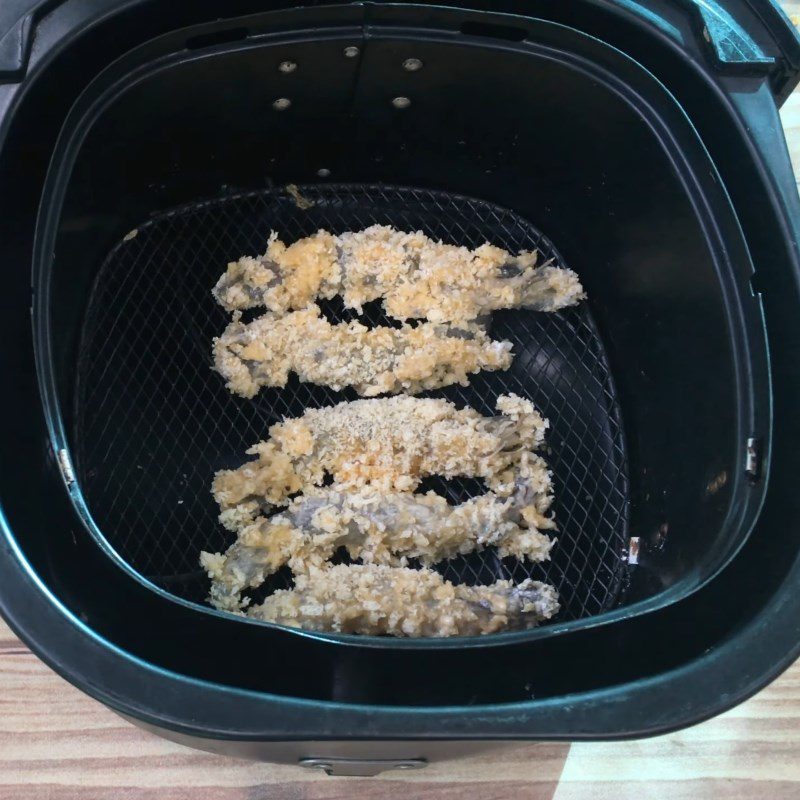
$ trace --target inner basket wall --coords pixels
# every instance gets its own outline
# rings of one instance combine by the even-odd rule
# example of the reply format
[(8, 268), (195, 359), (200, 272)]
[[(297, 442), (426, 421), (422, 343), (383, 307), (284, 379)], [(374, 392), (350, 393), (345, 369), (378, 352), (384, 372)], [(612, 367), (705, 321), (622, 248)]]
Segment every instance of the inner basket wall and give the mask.
[[(158, 72), (115, 84), (115, 97), (80, 122), (82, 136), (59, 213), (51, 287), (52, 364), (60, 412), (82, 470), (90, 461), (82, 433), (95, 417), (81, 410), (87, 336), (87, 301), (97, 306), (99, 270), (108, 271), (107, 255), (136, 226), (140, 233), (113, 253), (120, 274), (142, 272), (140, 289), (158, 277), (146, 255), (135, 264), (128, 260), (149, 242), (149, 214), (153, 233), (174, 226), (160, 246), (176, 247), (177, 206), (210, 197), (217, 206), (196, 205), (191, 214), (205, 213), (203, 246), (217, 248), (208, 260), (192, 257), (200, 286), (190, 284), (202, 303), (212, 303), (208, 291), (226, 259), (262, 249), (270, 220), (255, 213), (252, 235), (241, 229), (225, 251), (219, 239), (225, 198), (253, 190), (258, 197), (283, 197), (274, 187), (316, 183), (403, 185), (478, 197), (507, 209), (546, 233), (583, 281), (614, 381), (624, 423), (630, 481), (630, 534), (641, 539), (640, 555), (625, 601), (656, 597), (666, 588), (695, 589), (742, 540), (736, 517), (741, 509), (742, 404), (748, 375), (738, 370), (724, 278), (729, 266), (709, 238), (703, 198), (676, 166), (676, 154), (696, 154), (697, 140), (674, 124), (666, 142), (649, 113), (664, 105), (663, 91), (616, 54), (604, 53), (606, 67), (614, 72), (614, 87), (585, 61), (529, 41), (516, 44), (460, 35), (436, 41), (433, 33), (403, 29), (402, 35), (372, 31), (355, 59), (343, 55), (352, 35), (322, 37), (305, 32), (256, 43), (212, 46), (161, 61)], [(129, 557), (139, 537), (171, 567), (165, 572), (140, 551), (136, 568), (183, 597), (201, 598), (194, 552), (176, 526), (157, 543), (143, 523), (132, 538), (103, 529)], [(244, 447), (263, 436), (266, 425), (288, 410), (277, 403), (250, 422), (252, 437), (229, 446), (227, 462), (208, 464), (208, 470), (240, 463)], [(153, 467), (165, 477), (152, 492), (169, 525), (186, 502), (185, 494), (166, 497), (170, 457), (164, 455)], [(198, 354), (193, 367), (209, 379), (207, 341), (224, 327), (220, 310), (211, 308), (202, 334), (191, 334)], [(81, 475), (97, 516), (99, 492), (89, 466)], [(195, 495), (207, 495), (204, 520), (214, 513), (206, 476)], [(573, 614), (602, 611), (614, 591)], [(465, 230), (444, 228), (440, 235), (468, 244)], [(222, 434), (185, 430), (179, 442)], [(418, 58), (425, 66), (412, 73), (402, 68), (406, 58)], [(176, 427), (185, 429), (192, 415), (179, 417), (164, 404)], [(108, 395), (103, 408), (134, 389), (128, 385)], [(287, 58), (300, 66), (286, 75), (278, 69)], [(434, 232), (435, 219), (421, 219), (416, 226)], [(160, 314), (187, 316), (178, 303)], [(272, 103), (281, 96), (292, 102), (280, 112)], [(311, 229), (286, 227), (288, 239)], [(577, 322), (562, 342), (579, 339)], [(391, 102), (397, 96), (411, 100), (402, 110)], [(208, 545), (225, 546), (222, 530)], [(637, 92), (616, 91), (626, 79)], [(177, 266), (171, 261), (160, 268), (172, 275)], [(134, 439), (128, 427), (117, 441)], [(156, 402), (139, 389), (141, 403)], [(517, 348), (519, 365), (530, 357)]]
[[(227, 315), (214, 301), (209, 291), (229, 260), (264, 251), (271, 229), (289, 242), (323, 228), (340, 233), (380, 222), (472, 247), (488, 241), (512, 251), (539, 248), (543, 260), (564, 263), (552, 244), (524, 219), (496, 205), (439, 192), (383, 187), (332, 185), (301, 188), (312, 207), (302, 209), (286, 191), (263, 191), (183, 207), (157, 216), (131, 233), (110, 252), (97, 277), (88, 302), (79, 351), (74, 433), (79, 478), (91, 514), (111, 545), (133, 568), (168, 591), (201, 602), (207, 590), (207, 578), (198, 568), (199, 551), (224, 549), (234, 538), (215, 520), (218, 510), (209, 492), (214, 471), (243, 463), (245, 449), (266, 436), (269, 425), (285, 416), (299, 416), (305, 409), (357, 398), (353, 391), (337, 392), (293, 380), (285, 389), (265, 389), (252, 401), (231, 395), (211, 367), (210, 344), (226, 325)], [(552, 582), (560, 593), (563, 620), (597, 614), (615, 604), (621, 585), (627, 536), (628, 485), (620, 414), (605, 354), (586, 303), (555, 315), (517, 310), (494, 313), (490, 334), (513, 342), (515, 358), (508, 372), (473, 375), (468, 387), (454, 386), (432, 393), (491, 416), (498, 395), (513, 392), (531, 399), (551, 423), (545, 456), (554, 473), (558, 541), (549, 562), (539, 565), (499, 559), (493, 549), (445, 562), (439, 568), (450, 581), (471, 583), (531, 577)], [(424, 484), (457, 503), (483, 490), (474, 480), (430, 480)], [(369, 325), (390, 324), (375, 302), (360, 318)], [(332, 303), (325, 308), (332, 320), (352, 319), (355, 315)], [(275, 575), (266, 590), (288, 586), (289, 571)]]

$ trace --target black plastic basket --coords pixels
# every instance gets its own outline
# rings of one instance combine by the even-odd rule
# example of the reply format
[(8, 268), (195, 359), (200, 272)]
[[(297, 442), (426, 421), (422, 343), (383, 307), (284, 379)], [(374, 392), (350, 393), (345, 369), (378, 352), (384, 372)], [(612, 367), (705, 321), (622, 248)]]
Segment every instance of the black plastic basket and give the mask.
[[(273, 228), (289, 242), (323, 227), (338, 232), (378, 221), (473, 247), (486, 240), (513, 250), (537, 245), (578, 272), (590, 298), (582, 307), (552, 315), (510, 310), (494, 313), (492, 335), (512, 340), (517, 355), (509, 372), (473, 375), (468, 390), (453, 386), (438, 393), (490, 414), (495, 396), (511, 389), (533, 399), (554, 426), (549, 440), (561, 533), (551, 561), (542, 567), (499, 562), (491, 550), (444, 567), (454, 580), (547, 577), (563, 595), (563, 616), (538, 630), (495, 636), (500, 641), (534, 638), (663, 606), (693, 592), (718, 571), (743, 543), (762, 501), (769, 444), (768, 366), (760, 302), (751, 289), (752, 266), (730, 205), (696, 136), (669, 96), (630, 60), (618, 55), (617, 70), (600, 93), (565, 52), (560, 61), (547, 58), (548, 26), (538, 25), (536, 41), (514, 48), (468, 26), (455, 43), (445, 32), (397, 40), (395, 10), (386, 12), (387, 34), (356, 46), (347, 31), (332, 39), (269, 33), (254, 19), (244, 40), (176, 51), (174, 36), (153, 42), (105, 72), (72, 111), (42, 222), (43, 259), (37, 276), (39, 357), (58, 446), (77, 467), (72, 496), (92, 535), (135, 577), (163, 594), (215, 614), (203, 604), (207, 583), (195, 560), (200, 549), (220, 550), (230, 541), (219, 524), (208, 487), (215, 470), (240, 464), (244, 451), (282, 416), (355, 396), (292, 382), (285, 390), (263, 390), (254, 403), (231, 396), (210, 369), (210, 340), (224, 329), (225, 316), (208, 291), (229, 260), (262, 251)], [(264, 169), (269, 183), (296, 180), (314, 204), (302, 210), (282, 188), (242, 191), (241, 182), (257, 180)], [(567, 128), (542, 122), (564, 112), (563, 98), (586, 111)], [(519, 84), (507, 80), (510, 71), (536, 65), (537, 79)], [(467, 646), (468, 641), (412, 644), (384, 638), (385, 647)], [(649, 101), (622, 96), (614, 83), (623, 77)], [(463, 481), (439, 489), (458, 501), (469, 491)], [(275, 98), (248, 105), (247, 98), (263, 95), (265, 70)], [(240, 184), (212, 191), (219, 174)], [(417, 188), (391, 188), (400, 174)], [(288, 573), (269, 582), (267, 590), (285, 585)], [(476, 121), (493, 106), (492, 125)], [(459, 193), (465, 186), (491, 200)], [(633, 545), (636, 570), (625, 560)], [(336, 138), (317, 135), (326, 124)], [(423, 68), (405, 68), (412, 55)], [(442, 26), (455, 19), (440, 11)], [(374, 307), (367, 319), (382, 322)], [(113, 202), (124, 191), (124, 208)]]
[[(0, 52), (0, 243), (5, 273), (0, 353), (6, 380), (0, 447), (7, 459), (1, 491), (0, 610), (27, 642), (62, 674), (113, 708), (176, 739), (221, 751), (293, 759), (367, 737), (363, 753), (419, 742), (420, 757), (433, 739), (620, 737), (667, 730), (718, 712), (763, 685), (796, 655), (800, 546), (792, 528), (798, 509), (798, 200), (776, 108), (797, 81), (800, 50), (796, 36), (768, 2), (640, 3), (542, 2), (419, 4), (212, 2), (176, 4), (102, 1), (35, 4), (8, 28)], [(261, 249), (271, 226), (290, 240), (321, 226), (340, 230), (375, 220), (421, 229), (465, 245), (488, 239), (512, 249), (538, 243), (579, 274), (589, 296), (587, 306), (551, 316), (498, 311), (492, 333), (513, 338), (517, 359), (507, 376), (475, 376), (469, 392), (443, 391), (486, 411), (499, 379), (513, 381), (549, 415), (561, 542), (541, 574), (559, 583), (565, 616), (537, 629), (464, 640), (396, 640), (313, 634), (230, 617), (205, 606), (196, 550), (227, 543), (215, 520), (207, 482), (280, 416), (326, 400), (305, 386), (263, 394), (251, 405), (230, 396), (210, 368), (208, 340), (225, 322), (207, 290), (228, 259)], [(282, 190), (291, 182), (317, 202), (302, 213)], [(477, 577), (487, 579), (510, 567), (485, 560)]]

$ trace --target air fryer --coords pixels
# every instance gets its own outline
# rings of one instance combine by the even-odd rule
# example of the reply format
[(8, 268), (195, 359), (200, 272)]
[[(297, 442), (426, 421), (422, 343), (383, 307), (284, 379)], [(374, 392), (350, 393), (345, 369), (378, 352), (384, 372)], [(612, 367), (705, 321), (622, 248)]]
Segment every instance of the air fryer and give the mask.
[[(292, 760), (335, 758), (338, 746), (304, 742), (405, 739), (402, 749), (363, 743), (340, 753), (421, 761), (431, 739), (570, 738), (636, 735), (681, 725), (719, 710), (767, 680), (795, 654), (790, 590), (798, 547), (792, 535), (792, 399), (796, 390), (796, 193), (776, 109), (796, 81), (797, 39), (771, 3), (506, 3), (502, 7), (362, 4), (198, 4), (188, 11), (151, 4), (96, 3), (91, 11), (67, 2), (39, 10), (7, 34), (15, 42), (4, 89), (4, 250), (8, 276), (3, 318), (8, 405), (3, 425), (5, 538), (0, 594), (7, 619), (48, 663), (121, 713), (164, 734), (211, 749)], [(513, 390), (531, 398), (549, 419), (559, 538), (550, 563), (532, 567), (483, 554), (444, 564), (446, 577), (467, 583), (534, 576), (555, 583), (563, 602), (560, 617), (538, 629), (464, 640), (410, 640), (311, 633), (230, 617), (206, 605), (207, 579), (196, 563), (200, 549), (223, 549), (231, 539), (217, 523), (208, 485), (215, 470), (232, 465), (279, 418), (356, 396), (296, 383), (246, 402), (231, 396), (210, 366), (209, 343), (225, 324), (209, 290), (229, 259), (262, 251), (273, 228), (290, 241), (322, 227), (339, 233), (378, 222), (473, 246), (487, 240), (513, 250), (533, 247), (579, 274), (590, 298), (584, 306), (553, 315), (514, 310), (494, 314), (491, 333), (514, 341), (513, 368), (435, 393), (490, 414), (497, 395)], [(457, 503), (474, 487), (453, 481), (435, 487)]]

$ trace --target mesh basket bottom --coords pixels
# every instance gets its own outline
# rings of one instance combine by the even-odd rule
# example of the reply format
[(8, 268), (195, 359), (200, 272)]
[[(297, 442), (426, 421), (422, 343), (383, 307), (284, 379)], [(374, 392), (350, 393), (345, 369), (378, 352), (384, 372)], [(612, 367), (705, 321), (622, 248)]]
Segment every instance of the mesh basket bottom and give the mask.
[[(283, 191), (267, 190), (200, 202), (154, 216), (112, 250), (99, 271), (88, 302), (78, 357), (74, 441), (79, 481), (90, 511), (109, 544), (139, 573), (176, 595), (202, 603), (208, 581), (197, 565), (200, 550), (222, 551), (234, 538), (219, 525), (210, 486), (215, 470), (241, 465), (246, 447), (265, 437), (268, 427), (282, 417), (357, 397), (352, 391), (337, 392), (293, 380), (286, 388), (263, 390), (253, 402), (231, 395), (211, 366), (211, 339), (224, 329), (228, 318), (209, 293), (228, 261), (263, 252), (271, 229), (289, 242), (322, 228), (339, 233), (379, 222), (473, 248), (487, 240), (510, 251), (536, 248), (559, 265), (564, 263), (551, 243), (526, 221), (508, 210), (477, 200), (426, 190), (357, 185), (300, 187), (313, 206), (303, 210)], [(492, 549), (442, 563), (442, 574), (456, 582), (482, 583), (509, 577), (518, 582), (529, 577), (554, 583), (561, 596), (561, 619), (583, 618), (612, 607), (619, 593), (623, 568), (620, 556), (627, 539), (628, 480), (620, 414), (607, 359), (586, 303), (553, 315), (517, 310), (494, 313), (490, 335), (513, 342), (515, 359), (508, 372), (473, 375), (469, 387), (456, 386), (429, 393), (492, 415), (497, 395), (513, 392), (530, 399), (550, 421), (546, 458), (554, 474), (558, 539), (549, 563), (534, 565), (499, 559)], [(456, 503), (483, 490), (476, 481), (431, 479), (424, 484)], [(388, 324), (378, 304), (372, 304), (360, 318), (367, 324)], [(291, 576), (285, 569), (270, 579), (263, 592), (290, 585)], [(329, 317), (338, 321), (356, 316), (334, 301), (325, 309)]]

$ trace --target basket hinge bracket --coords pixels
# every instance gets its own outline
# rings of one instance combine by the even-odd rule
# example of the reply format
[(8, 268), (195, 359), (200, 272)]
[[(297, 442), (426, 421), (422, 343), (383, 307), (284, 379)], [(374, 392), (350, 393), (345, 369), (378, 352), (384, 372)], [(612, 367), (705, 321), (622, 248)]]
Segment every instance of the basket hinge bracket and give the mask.
[(75, 476), (74, 471), (68, 451), (63, 448), (58, 450), (57, 454), (57, 458), (60, 470), (65, 481), (68, 486), (75, 482)]

